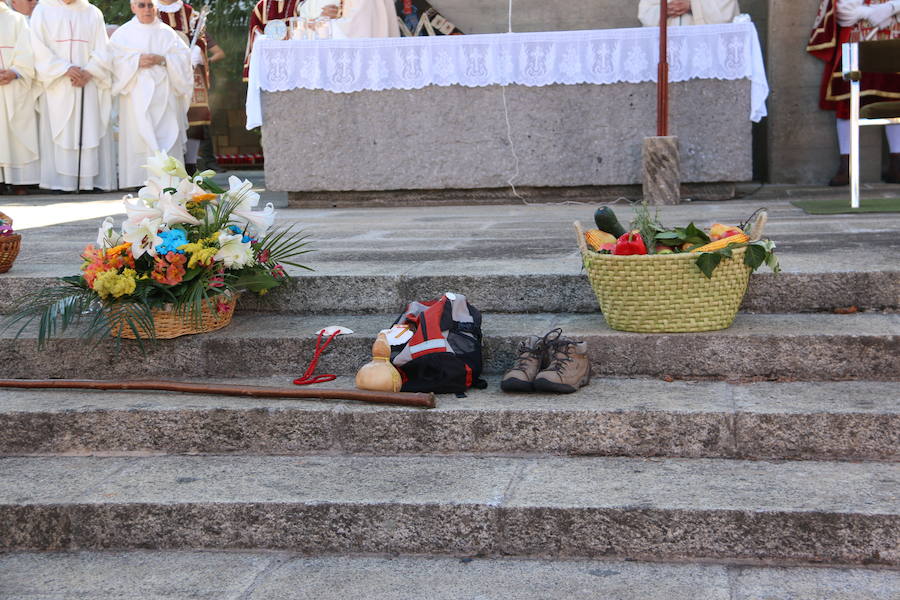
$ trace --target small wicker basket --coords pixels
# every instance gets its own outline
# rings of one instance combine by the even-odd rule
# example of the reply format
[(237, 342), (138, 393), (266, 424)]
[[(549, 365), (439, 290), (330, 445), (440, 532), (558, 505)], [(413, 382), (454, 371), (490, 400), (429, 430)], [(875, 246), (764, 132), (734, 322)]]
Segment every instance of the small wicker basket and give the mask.
[[(0, 236), (0, 273), (4, 273), (10, 270), (20, 250), (21, 239), (21, 235), (17, 234)], [(0, 212), (0, 224), (7, 224), (12, 227), (12, 219), (2, 212)]]
[(735, 249), (731, 259), (724, 259), (714, 271), (712, 278), (707, 278), (696, 265), (697, 254), (689, 253), (621, 256), (597, 253), (588, 249), (580, 222), (574, 222), (584, 266), (605, 318), (611, 328), (624, 331), (651, 333), (694, 332), (725, 329), (732, 324), (747, 289), (751, 269), (742, 262), (747, 247)]
[[(201, 316), (199, 323), (194, 320), (190, 314), (179, 312), (171, 308), (152, 310), (156, 339), (171, 339), (179, 336), (211, 332), (223, 328), (231, 322), (237, 301), (237, 294), (227, 294), (211, 298), (202, 305)], [(113, 332), (113, 336), (128, 339), (137, 339), (130, 327), (122, 325), (118, 332)], [(142, 328), (138, 327), (138, 331), (142, 340), (151, 337)]]

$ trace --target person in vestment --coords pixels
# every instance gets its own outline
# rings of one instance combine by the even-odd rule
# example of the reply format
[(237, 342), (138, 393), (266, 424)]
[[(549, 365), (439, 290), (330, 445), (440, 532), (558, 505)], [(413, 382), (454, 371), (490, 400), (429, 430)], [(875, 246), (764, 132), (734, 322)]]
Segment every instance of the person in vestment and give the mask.
[(38, 184), (40, 179), (40, 169), (36, 115), (34, 109), (34, 63), (29, 28), (25, 17), (0, 1), (0, 183), (18, 186)]
[[(667, 4), (668, 26), (714, 24), (729, 23), (741, 12), (737, 0), (668, 0)], [(643, 26), (658, 26), (660, 19), (660, 0), (640, 0), (638, 8), (638, 16)]]
[(31, 40), (35, 58), (35, 70), (42, 89), (39, 104), (39, 140), (41, 151), (41, 168), (40, 187), (65, 191), (101, 189), (116, 190), (115, 152), (110, 129), (111, 98), (109, 73), (102, 65), (102, 56), (106, 55), (108, 42), (102, 12), (85, 0), (41, 0), (33, 13), (31, 21)]
[(110, 39), (110, 69), (112, 73), (112, 94), (119, 97), (119, 187), (126, 188), (142, 186), (146, 178), (145, 166), (151, 156), (160, 150), (177, 159), (183, 160), (187, 125), (187, 114), (194, 85), (189, 48), (177, 33), (158, 19), (155, 2), (150, 0), (130, 0), (134, 18), (117, 29)]
[[(209, 104), (209, 88), (211, 82), (209, 64), (225, 57), (224, 51), (217, 45), (210, 43), (210, 38), (202, 32), (196, 38), (196, 45), (192, 48), (191, 59), (194, 76), (194, 88), (188, 114), (188, 127), (185, 157), (185, 166), (189, 174), (194, 174), (200, 146), (206, 136), (206, 132), (211, 122), (211, 112)], [(159, 0), (157, 7), (159, 11), (159, 19), (178, 33), (189, 46), (199, 25), (199, 13), (181, 0)]]
[(342, 5), (337, 4), (335, 0), (307, 0), (300, 6), (299, 16), (309, 19), (324, 17), (334, 19), (331, 25), (333, 39), (362, 38), (400, 37), (399, 26), (394, 0), (343, 0)]
[(243, 67), (243, 81), (247, 83), (249, 76), (250, 59), (255, 38), (264, 32), (265, 27), (271, 20), (284, 20), (287, 25), (287, 19), (298, 16), (298, 0), (259, 0), (250, 14), (249, 23), (248, 39), (245, 51), (245, 57)]
[(11, 0), (10, 6), (15, 11), (23, 15), (30, 20), (31, 15), (39, 0)]
[[(832, 186), (849, 185), (850, 119), (850, 83), (842, 79), (842, 43), (868, 40), (900, 39), (900, 0), (822, 0), (806, 51), (825, 62), (818, 103), (821, 109), (835, 112), (840, 159), (839, 167), (835, 175), (828, 183)], [(870, 73), (863, 75), (861, 82), (861, 106), (874, 102), (900, 100), (900, 74), (886, 74)], [(900, 183), (900, 125), (894, 124), (885, 127), (890, 153), (890, 162), (883, 179), (890, 183)]]

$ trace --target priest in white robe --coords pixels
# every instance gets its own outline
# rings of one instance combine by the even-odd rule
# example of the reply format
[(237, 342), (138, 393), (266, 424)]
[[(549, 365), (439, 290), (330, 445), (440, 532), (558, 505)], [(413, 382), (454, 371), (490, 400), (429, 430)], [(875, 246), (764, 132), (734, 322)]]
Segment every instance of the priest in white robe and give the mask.
[(173, 29), (159, 20), (156, 5), (150, 0), (131, 0), (133, 19), (117, 29), (110, 39), (110, 69), (112, 73), (112, 94), (119, 97), (119, 127), (118, 156), (119, 186), (125, 188), (142, 186), (146, 179), (145, 166), (152, 155), (161, 150), (183, 162), (187, 125), (187, 116), (194, 84), (189, 47)]
[[(741, 12), (737, 0), (668, 0), (667, 8), (668, 26), (714, 24), (729, 23)], [(640, 0), (638, 10), (638, 16), (643, 26), (658, 26), (660, 17), (660, 0)]]
[(115, 154), (110, 129), (111, 97), (110, 90), (111, 76), (100, 61), (107, 51), (108, 40), (102, 13), (86, 0), (41, 0), (33, 13), (31, 21), (32, 42), (37, 77), (41, 84), (39, 138), (41, 149), (41, 187), (65, 191), (101, 189), (116, 190)]
[(335, 39), (362, 38), (400, 37), (399, 27), (394, 0), (344, 0), (340, 3), (336, 0), (306, 0), (300, 7), (298, 11), (299, 16), (307, 19), (330, 18), (331, 37)]
[(29, 29), (25, 17), (0, 1), (0, 182), (15, 185), (27, 185), (38, 184), (40, 177), (40, 168), (36, 117), (34, 109), (34, 68)]

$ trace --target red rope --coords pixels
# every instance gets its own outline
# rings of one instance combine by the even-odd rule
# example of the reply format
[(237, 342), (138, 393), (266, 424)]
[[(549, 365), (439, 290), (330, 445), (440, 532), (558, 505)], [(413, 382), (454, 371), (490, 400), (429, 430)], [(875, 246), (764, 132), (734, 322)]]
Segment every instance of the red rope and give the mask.
[(332, 333), (324, 343), (321, 344), (324, 330), (318, 334), (314, 356), (303, 376), (294, 380), (293, 383), (297, 385), (306, 385), (326, 382), (335, 380), (338, 376), (331, 374), (322, 374), (313, 376), (317, 363), (322, 354), (331, 342), (340, 332), (339, 330)]

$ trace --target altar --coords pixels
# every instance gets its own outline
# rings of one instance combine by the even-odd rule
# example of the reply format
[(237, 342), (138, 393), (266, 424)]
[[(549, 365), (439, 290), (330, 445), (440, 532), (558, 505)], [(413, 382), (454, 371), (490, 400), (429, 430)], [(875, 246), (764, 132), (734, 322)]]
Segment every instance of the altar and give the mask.
[[(641, 181), (641, 149), (643, 137), (655, 135), (657, 28), (599, 30), (381, 39), (257, 41), (254, 49), (247, 100), (247, 129), (261, 125), (268, 189), (292, 192), (338, 191), (491, 189), (509, 187), (566, 187), (635, 184)], [(684, 182), (744, 182), (752, 177), (751, 123), (765, 117), (768, 88), (756, 28), (750, 22), (669, 29), (671, 133), (678, 136)]]

